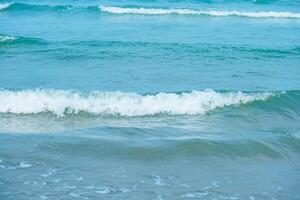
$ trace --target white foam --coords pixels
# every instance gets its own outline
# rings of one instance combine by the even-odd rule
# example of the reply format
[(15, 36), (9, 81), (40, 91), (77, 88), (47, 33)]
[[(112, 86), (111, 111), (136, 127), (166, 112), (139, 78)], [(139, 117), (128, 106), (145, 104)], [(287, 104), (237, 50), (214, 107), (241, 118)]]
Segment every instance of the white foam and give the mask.
[(27, 168), (32, 167), (32, 164), (27, 163), (23, 162), (20, 163), (20, 168)]
[(238, 92), (225, 92), (227, 93), (217, 92), (209, 89), (202, 91), (195, 91), (177, 94), (178, 93), (160, 93), (153, 95), (142, 95), (135, 93), (111, 92), (102, 92), (96, 91), (89, 93), (82, 93), (73, 91), (37, 89), (38, 90), (9, 91), (11, 90), (0, 90), (0, 113), (31, 114), (35, 114), (43, 112), (51, 112), (58, 116), (63, 116), (66, 114), (77, 114), (81, 111), (87, 112), (93, 114), (109, 115), (128, 116), (138, 116), (162, 114), (177, 115), (189, 115), (204, 114), (209, 111), (226, 106), (243, 104), (257, 100), (265, 100), (273, 94), (269, 92), (250, 93)]
[(166, 185), (160, 176), (153, 176), (152, 179), (154, 180), (154, 184), (159, 185)]
[(194, 193), (189, 193), (182, 195), (182, 197), (187, 198), (202, 198), (208, 195), (208, 193), (206, 192), (196, 192)]
[(0, 35), (0, 42), (2, 42), (13, 41), (17, 39), (17, 37), (11, 36)]
[(6, 9), (7, 8), (12, 4), (14, 3), (2, 3), (4, 4), (0, 4), (0, 10)]
[(185, 15), (205, 15), (221, 17), (224, 16), (238, 16), (242, 17), (265, 18), (300, 18), (300, 13), (288, 12), (266, 11), (248, 12), (232, 10), (230, 11), (223, 10), (219, 11), (213, 10), (202, 10), (180, 9), (171, 9), (149, 8), (132, 8), (116, 7), (112, 7), (100, 5), (99, 7), (101, 11), (116, 14), (132, 14), (155, 15), (168, 15), (172, 14)]
[(108, 187), (105, 186), (103, 187), (98, 188), (98, 190), (96, 190), (96, 193), (101, 194), (107, 194), (111, 192), (111, 189)]

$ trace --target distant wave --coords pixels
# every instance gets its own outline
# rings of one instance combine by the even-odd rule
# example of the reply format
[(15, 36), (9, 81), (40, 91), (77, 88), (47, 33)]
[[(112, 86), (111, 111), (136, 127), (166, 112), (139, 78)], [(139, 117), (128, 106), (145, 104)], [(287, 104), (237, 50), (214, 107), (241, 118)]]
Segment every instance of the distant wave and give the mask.
[(0, 4), (0, 11), (5, 10), (20, 10), (43, 11), (68, 11), (72, 10), (99, 11), (99, 9), (104, 12), (115, 14), (131, 14), (154, 15), (194, 15), (213, 16), (217, 17), (236, 16), (240, 17), (263, 18), (300, 18), (300, 13), (295, 12), (275, 11), (248, 11), (226, 10), (197, 10), (185, 8), (142, 8), (144, 7), (136, 8), (121, 7), (111, 6), (103, 6), (105, 5), (82, 7), (78, 6), (66, 5), (35, 5), (20, 3), (16, 3), (10, 2), (12, 3), (6, 3)]
[(149, 8), (132, 8), (116, 7), (112, 7), (100, 5), (99, 7), (101, 11), (116, 14), (133, 14), (154, 15), (169, 15), (173, 14), (184, 15), (204, 15), (220, 17), (227, 16), (238, 16), (242, 17), (263, 18), (300, 18), (300, 13), (286, 12), (266, 11), (248, 12), (232, 10), (233, 11), (221, 11), (223, 10), (218, 11), (208, 10), (206, 11), (202, 10), (180, 9), (171, 9)]
[(0, 11), (3, 10), (32, 10), (36, 11), (53, 10), (62, 10), (62, 11), (66, 10), (70, 10), (74, 8), (76, 8), (70, 5), (34, 5), (30, 4), (18, 3), (10, 2), (12, 3), (8, 3), (0, 4)]
[(189, 115), (204, 114), (217, 108), (221, 108), (227, 106), (244, 104), (255, 101), (263, 101), (275, 94), (268, 92), (247, 93), (241, 92), (218, 92), (211, 90), (197, 91), (178, 93), (160, 93), (152, 95), (142, 95), (135, 93), (111, 92), (101, 92), (97, 91), (89, 93), (84, 93), (72, 91), (41, 89), (35, 90), (26, 90), (20, 91), (0, 90), (0, 113), (31, 114), (35, 114), (45, 112), (51, 112), (58, 116), (63, 116), (66, 114), (77, 114), (80, 112), (85, 112), (98, 115), (133, 116), (140, 116), (161, 114), (174, 115)]
[(47, 42), (37, 38), (33, 38), (23, 37), (7, 35), (0, 34), (0, 46), (13, 45), (20, 44), (24, 45), (25, 44), (31, 44), (29, 45), (36, 44), (46, 44)]
[(0, 35), (0, 43), (5, 42), (10, 42), (14, 41), (18, 39), (17, 37), (4, 35)]
[[(174, 42), (176, 43), (152, 42), (122, 41), (114, 40), (115, 41), (99, 40), (80, 40), (82, 41), (75, 40), (53, 41), (27, 37), (6, 35), (0, 33), (0, 46), (13, 45), (45, 45), (50, 44), (66, 46), (76, 46), (79, 48), (84, 48), (88, 47), (97, 48), (103, 47), (128, 48), (133, 47), (141, 49), (145, 48), (154, 50), (159, 49), (161, 52), (160, 56), (175, 56), (169, 52), (181, 52), (187, 54), (195, 54), (195, 52), (201, 52), (205, 51), (216, 52), (216, 53), (225, 51), (240, 52), (252, 54), (258, 54), (264, 57), (279, 57), (277, 56), (291, 57), (295, 56), (298, 58), (300, 54), (300, 46), (294, 46), (291, 48), (282, 47), (272, 48), (258, 48), (255, 46), (250, 46), (246, 47), (238, 45), (225, 45), (221, 44), (201, 43), (182, 43)], [(67, 58), (72, 58), (78, 57), (78, 51), (69, 49), (67, 53), (65, 52), (66, 48), (57, 48), (53, 49), (40, 49), (35, 52), (55, 52), (62, 55), (66, 55)], [(95, 56), (87, 52), (80, 52), (80, 55), (91, 56)], [(124, 51), (122, 55), (128, 56), (127, 51)], [(169, 55), (162, 55), (167, 51)], [(97, 55), (101, 57), (104, 55)]]

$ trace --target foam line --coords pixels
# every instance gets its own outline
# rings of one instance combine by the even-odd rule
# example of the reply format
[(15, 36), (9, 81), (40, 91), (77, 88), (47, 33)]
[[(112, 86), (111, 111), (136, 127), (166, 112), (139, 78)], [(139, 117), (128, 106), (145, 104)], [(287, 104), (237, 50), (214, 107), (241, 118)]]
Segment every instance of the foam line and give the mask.
[(300, 13), (286, 12), (266, 11), (248, 12), (232, 10), (230, 11), (222, 10), (224, 11), (216, 11), (210, 10), (206, 11), (202, 10), (180, 9), (171, 9), (149, 8), (133, 8), (115, 7), (111, 7), (100, 5), (99, 7), (101, 11), (116, 14), (133, 14), (154, 15), (169, 15), (173, 14), (182, 15), (204, 15), (220, 17), (231, 16), (247, 17), (256, 18), (300, 18)]

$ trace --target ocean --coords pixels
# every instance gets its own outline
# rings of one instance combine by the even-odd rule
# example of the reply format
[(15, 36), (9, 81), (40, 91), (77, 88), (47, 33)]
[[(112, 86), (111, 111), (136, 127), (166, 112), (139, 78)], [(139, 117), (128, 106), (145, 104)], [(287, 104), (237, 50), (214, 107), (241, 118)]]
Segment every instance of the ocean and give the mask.
[(230, 200), (296, 200), (300, 198), (300, 0), (96, 0), (0, 0), (0, 199), (26, 200), (111, 199), (164, 200), (185, 199)]

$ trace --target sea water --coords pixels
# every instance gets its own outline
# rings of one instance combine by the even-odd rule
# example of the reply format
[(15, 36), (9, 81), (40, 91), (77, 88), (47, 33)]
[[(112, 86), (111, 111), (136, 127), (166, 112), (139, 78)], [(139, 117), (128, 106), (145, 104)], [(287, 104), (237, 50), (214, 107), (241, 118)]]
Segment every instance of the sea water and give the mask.
[(150, 199), (230, 199), (235, 200), (276, 199), (295, 200), (300, 198), (300, 0), (274, 0), (98, 0), (0, 0), (0, 199)]

